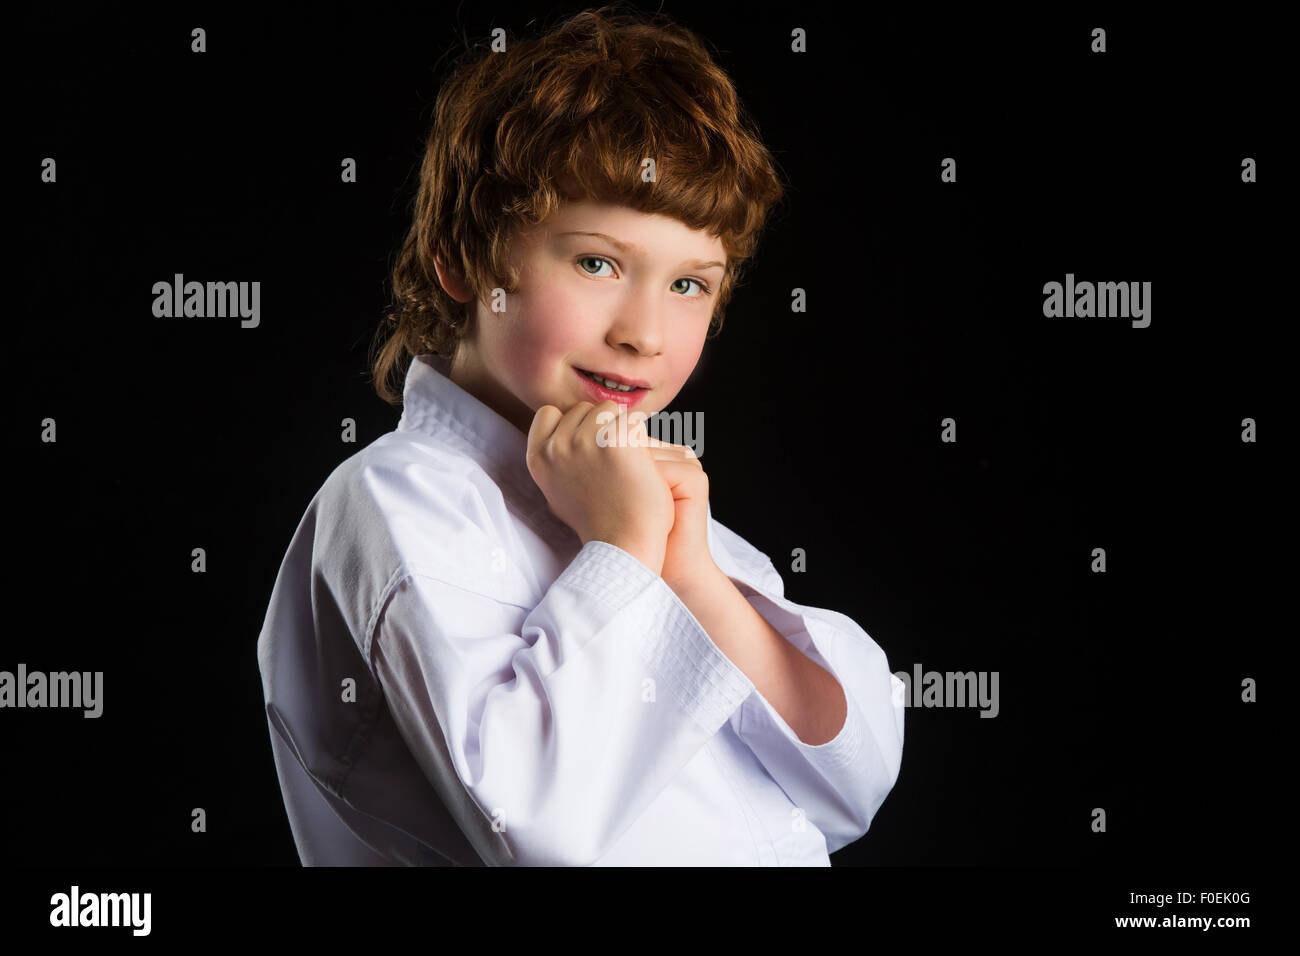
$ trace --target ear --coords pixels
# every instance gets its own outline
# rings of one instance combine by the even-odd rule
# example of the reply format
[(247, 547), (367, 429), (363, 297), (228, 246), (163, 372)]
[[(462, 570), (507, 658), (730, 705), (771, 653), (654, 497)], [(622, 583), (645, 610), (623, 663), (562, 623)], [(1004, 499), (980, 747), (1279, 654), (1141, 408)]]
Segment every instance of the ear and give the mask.
[(468, 302), (473, 296), (462, 276), (459, 272), (447, 266), (441, 257), (435, 254), (434, 261), (435, 269), (440, 283), (446, 292), (455, 300), (462, 303)]

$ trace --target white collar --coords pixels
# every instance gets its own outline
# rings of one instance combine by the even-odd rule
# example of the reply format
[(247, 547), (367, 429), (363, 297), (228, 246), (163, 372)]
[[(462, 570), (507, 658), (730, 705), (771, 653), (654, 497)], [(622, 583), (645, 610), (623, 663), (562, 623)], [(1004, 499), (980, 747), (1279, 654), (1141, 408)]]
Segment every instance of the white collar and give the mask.
[(413, 356), (407, 372), (403, 392), (403, 411), (396, 431), (418, 431), (454, 448), (471, 458), (507, 493), (525, 516), (533, 519), (535, 525), (549, 526), (554, 534), (556, 527), (577, 538), (571, 529), (551, 513), (544, 496), (529, 472), (526, 464), (527, 436), (513, 424), (450, 379), (450, 360), (433, 353)]

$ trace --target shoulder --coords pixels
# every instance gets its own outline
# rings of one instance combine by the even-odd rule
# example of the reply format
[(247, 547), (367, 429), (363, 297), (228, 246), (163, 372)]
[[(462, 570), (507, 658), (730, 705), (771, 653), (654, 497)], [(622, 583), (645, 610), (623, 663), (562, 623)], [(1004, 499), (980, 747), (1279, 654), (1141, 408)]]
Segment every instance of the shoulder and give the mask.
[(330, 474), (321, 490), (322, 535), (318, 532), (318, 547), (337, 549), (345, 556), (354, 551), (356, 559), (393, 565), (395, 581), (411, 574), (434, 578), (470, 591), (495, 592), (494, 581), (500, 585), (506, 526), (510, 518), (498, 488), (475, 461), (452, 448), (411, 433), (396, 431), (387, 433), (339, 464)]

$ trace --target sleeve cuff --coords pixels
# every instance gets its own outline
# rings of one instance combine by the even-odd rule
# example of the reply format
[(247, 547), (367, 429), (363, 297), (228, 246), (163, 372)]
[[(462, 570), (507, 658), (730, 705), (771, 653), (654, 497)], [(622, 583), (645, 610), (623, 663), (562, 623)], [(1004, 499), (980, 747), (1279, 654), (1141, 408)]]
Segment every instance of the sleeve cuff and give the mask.
[(729, 720), (746, 699), (758, 693), (749, 678), (717, 648), (700, 623), (666, 583), (635, 557), (607, 541), (589, 541), (556, 581), (579, 589), (616, 610), (637, 606), (644, 612), (633, 616), (645, 623), (628, 639), (638, 639), (640, 651), (658, 685), (673, 694), (679, 704), (707, 734), (713, 734)]

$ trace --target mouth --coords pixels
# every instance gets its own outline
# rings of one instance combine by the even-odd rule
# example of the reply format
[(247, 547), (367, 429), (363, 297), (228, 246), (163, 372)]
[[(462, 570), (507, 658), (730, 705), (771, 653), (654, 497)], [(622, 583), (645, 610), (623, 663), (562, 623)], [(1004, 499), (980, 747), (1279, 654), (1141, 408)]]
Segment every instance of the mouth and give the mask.
[(616, 380), (605, 379), (605, 383), (597, 381), (594, 376), (599, 374), (574, 367), (576, 373), (587, 391), (599, 401), (611, 400), (628, 405), (636, 404), (650, 389), (646, 386), (633, 386), (613, 387), (609, 384), (605, 384)]

